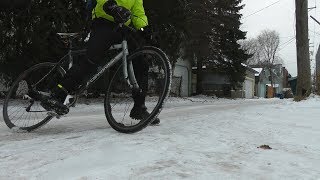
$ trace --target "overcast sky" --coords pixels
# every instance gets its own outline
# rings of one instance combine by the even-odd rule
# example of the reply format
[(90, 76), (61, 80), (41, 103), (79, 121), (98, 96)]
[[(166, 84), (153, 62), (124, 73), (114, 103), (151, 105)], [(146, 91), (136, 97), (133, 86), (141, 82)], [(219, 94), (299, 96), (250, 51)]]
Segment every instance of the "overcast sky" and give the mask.
[[(280, 54), (285, 64), (284, 66), (288, 69), (289, 73), (294, 76), (297, 74), (296, 61), (296, 41), (292, 39), (295, 35), (295, 0), (280, 0), (280, 2), (277, 0), (243, 0), (243, 4), (245, 4), (245, 7), (242, 11), (243, 17), (242, 24), (242, 30), (247, 31), (247, 37), (250, 38), (256, 37), (262, 30), (266, 29), (275, 30), (280, 33)], [(320, 41), (320, 25), (315, 24), (315, 22), (309, 17), (309, 27), (310, 32), (309, 34), (310, 42), (315, 44), (309, 49), (316, 52), (318, 48)], [(309, 11), (309, 15), (313, 16), (320, 20), (320, 0), (309, 0), (309, 7), (317, 6), (317, 8)], [(258, 13), (251, 16), (249, 15), (270, 5), (274, 3), (277, 3), (266, 9), (265, 9)], [(315, 66), (315, 52), (311, 64), (313, 70)]]

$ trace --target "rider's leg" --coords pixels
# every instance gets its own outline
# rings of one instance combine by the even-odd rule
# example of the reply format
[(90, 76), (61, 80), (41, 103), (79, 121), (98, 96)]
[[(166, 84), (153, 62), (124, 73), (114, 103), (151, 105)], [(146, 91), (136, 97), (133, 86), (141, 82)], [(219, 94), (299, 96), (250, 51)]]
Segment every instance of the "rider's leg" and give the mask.
[(94, 20), (92, 27), (88, 44), (88, 56), (90, 60), (94, 63), (98, 64), (101, 63), (105, 64), (105, 60), (110, 60), (106, 58), (106, 54), (107, 50), (111, 47), (111, 45), (118, 43), (121, 43), (121, 34), (115, 30), (116, 26), (116, 24), (107, 20), (102, 18), (99, 18)]
[(71, 92), (76, 90), (78, 85), (89, 75), (95, 73), (99, 64), (107, 59), (105, 57), (105, 52), (109, 49), (112, 44), (117, 43), (121, 40), (121, 35), (117, 32), (114, 31), (116, 26), (115, 24), (104, 19), (95, 19), (92, 25), (91, 34), (88, 44), (88, 49), (87, 56), (89, 57), (84, 60), (80, 61), (79, 66), (75, 66), (68, 71), (66, 76), (64, 77), (53, 91), (53, 96), (47, 104), (51, 104), (50, 108), (51, 106), (57, 106), (65, 108), (61, 99), (65, 99), (67, 92)]
[[(132, 110), (131, 111), (130, 116), (136, 119), (142, 119), (148, 117), (150, 113), (147, 110), (147, 108), (145, 104), (147, 92), (148, 90), (148, 77), (149, 65), (147, 60), (143, 57), (139, 57), (139, 59), (134, 60), (133, 63), (134, 71), (136, 79), (142, 91), (140, 92), (133, 92), (134, 106)], [(156, 118), (152, 123), (152, 125), (155, 125), (160, 123), (160, 119)]]
[[(147, 110), (147, 108), (145, 104), (147, 92), (148, 90), (148, 75), (149, 65), (147, 60), (143, 57), (139, 57), (133, 61), (133, 64), (135, 76), (138, 83), (142, 91), (140, 92), (133, 92), (134, 106), (130, 113), (130, 117), (134, 118), (135, 119), (142, 119), (146, 117), (150, 114)], [(131, 51), (141, 47), (146, 44), (146, 42), (144, 38), (138, 33), (133, 33), (128, 36), (129, 38), (129, 51)], [(156, 118), (152, 123), (152, 125), (156, 125), (160, 123), (160, 119)]]
[(143, 58), (142, 57), (133, 61), (134, 73), (137, 81), (142, 91), (140, 92), (135, 92), (133, 93), (134, 105), (139, 107), (141, 106), (145, 106), (145, 100), (146, 94), (148, 90), (148, 73), (149, 67), (147, 61)]
[(64, 78), (61, 80), (59, 84), (65, 88), (69, 93), (75, 92), (80, 84), (83, 82), (87, 75), (97, 70), (97, 65), (94, 63), (90, 61), (85, 57), (83, 57), (77, 60), (79, 61), (75, 63), (71, 69), (69, 70), (68, 71)]
[(105, 54), (112, 44), (119, 42), (120, 38), (120, 34), (114, 31), (115, 24), (104, 19), (95, 19), (92, 25), (90, 36), (88, 43), (87, 58), (82, 59), (79, 66), (72, 67), (66, 76), (66, 78), (60, 83), (63, 87), (69, 91), (75, 91), (80, 83), (89, 76), (93, 74), (97, 71), (98, 66), (106, 60)]
[(121, 39), (119, 34), (114, 31), (115, 24), (106, 20), (102, 19), (95, 19), (92, 25), (89, 41), (88, 42), (87, 57), (81, 59), (79, 64), (71, 68), (68, 72), (64, 79), (60, 83), (66, 90), (70, 92), (74, 92), (81, 83), (92, 74), (96, 73), (98, 66), (106, 60), (105, 56), (105, 52), (110, 48), (110, 46)]
[(79, 85), (82, 81), (85, 76), (82, 75), (87, 74), (96, 69), (96, 66), (91, 63), (85, 59), (79, 59), (79, 60), (71, 69), (67, 71), (67, 73), (60, 82), (53, 87), (52, 92), (51, 98), (46, 98), (48, 99), (43, 100), (42, 104), (45, 109), (49, 111), (54, 110), (57, 114), (62, 115), (67, 114), (69, 110), (67, 106), (63, 104), (66, 99), (67, 95), (73, 92), (77, 89), (77, 85)]

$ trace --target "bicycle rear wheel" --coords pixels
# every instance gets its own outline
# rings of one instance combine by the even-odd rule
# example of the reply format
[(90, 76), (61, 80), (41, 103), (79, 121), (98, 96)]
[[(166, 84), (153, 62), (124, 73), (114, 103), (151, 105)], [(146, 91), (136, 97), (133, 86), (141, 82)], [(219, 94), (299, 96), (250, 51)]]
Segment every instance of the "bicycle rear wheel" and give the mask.
[[(122, 66), (118, 67), (110, 81), (107, 90), (104, 104), (106, 117), (111, 127), (117, 131), (124, 133), (134, 133), (143, 129), (155, 119), (162, 110), (163, 104), (170, 91), (171, 81), (171, 66), (168, 58), (163, 51), (155, 47), (148, 46), (142, 48), (131, 54), (128, 58), (128, 62), (133, 61), (137, 61), (142, 58), (147, 62), (148, 68), (147, 78), (148, 76), (147, 90), (145, 100), (145, 106), (150, 114), (149, 117), (140, 120), (132, 119), (130, 116), (130, 112), (134, 105), (134, 101), (132, 95), (132, 89), (128, 85), (123, 75)], [(134, 69), (138, 64), (133, 62)]]
[(3, 108), (3, 114), (4, 120), (6, 124), (10, 129), (15, 128), (27, 131), (31, 131), (38, 128), (42, 126), (51, 120), (53, 116), (48, 115), (46, 110), (40, 105), (40, 99), (35, 97), (35, 91), (40, 92), (44, 94), (50, 94), (50, 91), (57, 79), (63, 77), (63, 72), (59, 68), (53, 72), (48, 76), (46, 76), (52, 69), (55, 65), (54, 63), (42, 63), (34, 66), (30, 68), (21, 74), (12, 85), (4, 101)]

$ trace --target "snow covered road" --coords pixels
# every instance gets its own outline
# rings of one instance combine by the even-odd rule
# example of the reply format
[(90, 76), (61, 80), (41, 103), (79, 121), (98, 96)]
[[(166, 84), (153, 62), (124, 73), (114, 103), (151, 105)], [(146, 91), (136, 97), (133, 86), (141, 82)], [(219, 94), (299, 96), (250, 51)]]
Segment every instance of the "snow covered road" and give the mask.
[[(181, 99), (171, 98), (160, 116), (162, 125), (154, 127), (149, 127), (138, 133), (129, 135), (117, 133), (107, 123), (104, 114), (102, 105), (80, 105), (66, 118), (52, 121), (44, 127), (32, 133), (16, 133), (9, 130), (0, 118), (0, 179), (186, 179), (320, 179), (320, 97), (315, 97), (300, 103), (296, 103), (291, 100), (266, 99), (244, 100), (230, 100), (200, 97), (188, 99)], [(268, 145), (273, 149), (265, 150), (257, 147), (264, 144)]]

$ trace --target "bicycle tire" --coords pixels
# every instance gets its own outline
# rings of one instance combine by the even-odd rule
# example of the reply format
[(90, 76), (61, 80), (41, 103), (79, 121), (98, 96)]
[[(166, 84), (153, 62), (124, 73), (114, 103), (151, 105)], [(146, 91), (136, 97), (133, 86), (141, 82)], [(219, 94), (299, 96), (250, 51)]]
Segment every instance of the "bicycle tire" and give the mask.
[[(109, 82), (109, 83), (105, 97), (104, 103), (105, 113), (107, 120), (111, 127), (115, 130), (122, 133), (134, 133), (140, 131), (149, 125), (159, 114), (163, 108), (163, 104), (165, 100), (168, 96), (170, 91), (172, 74), (171, 71), (171, 65), (168, 58), (164, 52), (158, 48), (150, 46), (146, 46), (139, 49), (134, 52), (128, 57), (128, 61), (132, 60), (136, 57), (149, 55), (148, 56), (154, 55), (158, 57), (162, 66), (161, 72), (163, 72), (164, 77), (162, 78), (163, 84), (163, 88), (161, 93), (159, 93), (159, 97), (156, 104), (153, 109), (152, 109), (148, 118), (141, 120), (137, 124), (130, 126), (125, 126), (124, 123), (120, 123), (116, 121), (115, 116), (112, 109), (112, 96), (113, 90), (115, 86), (119, 85), (120, 82), (117, 78), (122, 71), (122, 66), (118, 67), (115, 73)], [(121, 79), (121, 83), (122, 82), (126, 83), (124, 79)], [(132, 97), (127, 97), (127, 99), (132, 99)], [(156, 68), (151, 67), (155, 70)]]
[[(49, 115), (42, 113), (42, 117), (40, 117), (40, 121), (37, 121), (36, 123), (29, 125), (30, 119), (29, 120), (28, 125), (27, 123), (23, 123), (23, 125), (17, 125), (18, 120), (14, 121), (13, 117), (9, 117), (13, 114), (10, 115), (8, 111), (11, 111), (8, 109), (10, 106), (10, 102), (19, 101), (13, 97), (17, 97), (19, 93), (17, 92), (20, 87), (21, 83), (21, 82), (25, 81), (26, 84), (29, 79), (26, 78), (28, 78), (32, 79), (32, 73), (34, 73), (41, 78), (40, 73), (42, 76), (40, 69), (44, 70), (45, 69), (49, 70), (56, 65), (55, 63), (45, 62), (47, 63), (43, 63), (37, 64), (28, 69), (18, 76), (18, 77), (13, 83), (8, 92), (4, 101), (3, 108), (3, 113), (4, 121), (9, 128), (12, 129), (17, 129), (30, 132), (41, 127), (50, 121), (50, 120), (54, 117)], [(29, 118), (31, 118), (32, 114), (37, 117), (38, 118), (39, 118), (37, 113), (36, 115), (36, 112), (29, 112)], [(62, 73), (59, 75), (63, 76), (63, 72), (60, 67), (57, 72)], [(21, 102), (17, 102), (17, 106), (21, 105)], [(49, 72), (44, 72), (44, 74), (50, 72), (48, 71)], [(27, 83), (27, 89), (29, 86)], [(41, 109), (40, 108), (39, 105), (37, 108)], [(19, 110), (22, 108), (20, 106)], [(22, 116), (25, 112), (21, 115), (22, 118)], [(23, 107), (22, 110), (23, 112)]]

